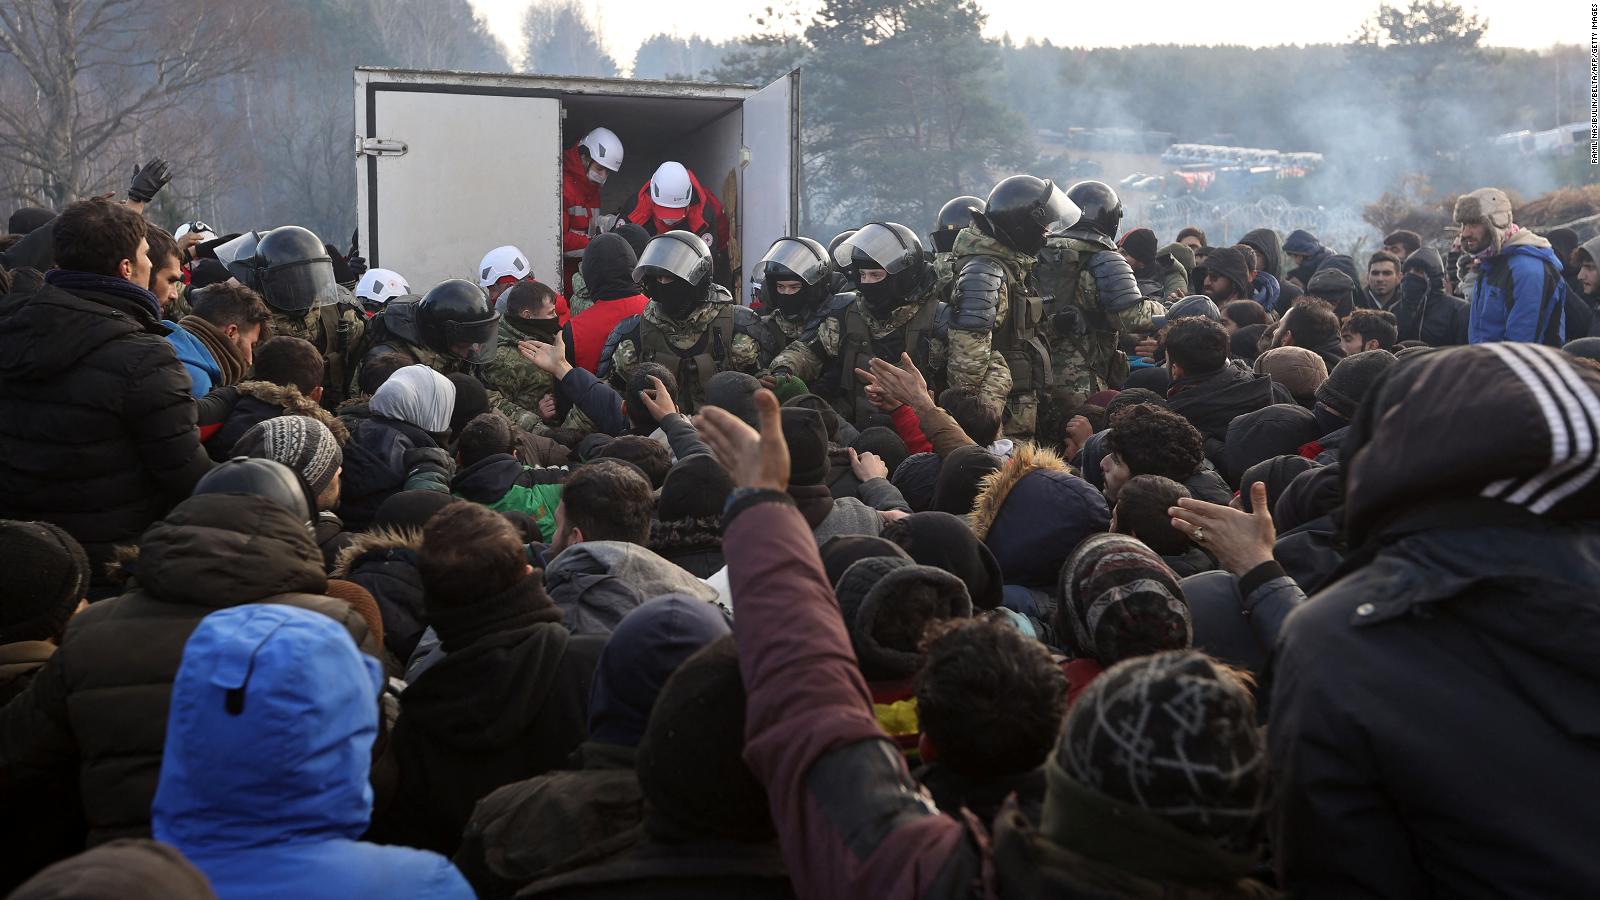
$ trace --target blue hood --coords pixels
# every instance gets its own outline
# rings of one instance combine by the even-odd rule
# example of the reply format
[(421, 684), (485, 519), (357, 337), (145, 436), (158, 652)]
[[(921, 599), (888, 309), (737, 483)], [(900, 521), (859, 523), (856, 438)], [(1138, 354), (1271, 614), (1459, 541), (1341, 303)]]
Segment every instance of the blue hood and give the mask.
[(1498, 256), (1485, 261), (1492, 265), (1494, 260), (1506, 259), (1515, 256), (1526, 256), (1541, 260), (1555, 267), (1558, 272), (1562, 270), (1562, 264), (1551, 247), (1526, 244), (1513, 244), (1504, 247)]
[(190, 854), (360, 837), (368, 826), (373, 798), (368, 777), (383, 678), (378, 662), (361, 654), (341, 625), (320, 613), (280, 604), (247, 604), (209, 614), (189, 639), (172, 692), (165, 751), (151, 818), (155, 836)]
[(1283, 244), (1283, 252), (1290, 253), (1311, 257), (1315, 257), (1324, 252), (1324, 248), (1316, 238), (1307, 231), (1299, 228), (1290, 234)]
[(610, 635), (599, 657), (591, 695), (589, 725), (592, 741), (619, 746), (636, 747), (642, 738), (656, 697), (669, 677), (689, 657), (709, 643), (732, 632), (724, 614), (710, 602), (681, 594), (669, 594), (646, 601), (627, 614)]
[(195, 335), (173, 322), (163, 322), (171, 330), (165, 337), (172, 346), (179, 360), (189, 372), (192, 384), (191, 391), (197, 398), (209, 392), (210, 386), (221, 380), (221, 370), (212, 353)]

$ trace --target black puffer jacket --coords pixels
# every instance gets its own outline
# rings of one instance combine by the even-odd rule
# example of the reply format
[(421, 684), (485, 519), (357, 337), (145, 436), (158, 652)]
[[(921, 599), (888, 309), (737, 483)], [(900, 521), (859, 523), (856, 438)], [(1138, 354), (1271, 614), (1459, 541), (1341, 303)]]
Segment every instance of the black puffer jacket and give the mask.
[(164, 336), (167, 332), (152, 310), (136, 300), (115, 294), (83, 290), (67, 291), (36, 281), (0, 300), (0, 518), (49, 521), (64, 528), (83, 545), (101, 583), (116, 544), (134, 542), (145, 529), (185, 497), (212, 464), (200, 444), (189, 377)]
[(1420, 340), (1432, 346), (1462, 345), (1467, 342), (1471, 306), (1466, 300), (1444, 293), (1444, 263), (1438, 251), (1430, 247), (1419, 249), (1405, 259), (1405, 270), (1419, 270), (1428, 282), (1426, 292), (1419, 296), (1406, 296), (1411, 286), (1403, 281), (1397, 292), (1399, 299), (1391, 309), (1398, 319), (1398, 341)]
[(356, 583), (369, 592), (377, 603), (383, 623), (385, 647), (402, 663), (410, 658), (426, 628), (423, 592), (417, 566), (421, 539), (421, 530), (402, 528), (379, 528), (354, 536), (340, 554), (330, 577)]
[(1295, 401), (1287, 388), (1272, 381), (1271, 376), (1255, 374), (1232, 364), (1226, 364), (1215, 373), (1178, 379), (1168, 390), (1168, 408), (1188, 420), (1202, 435), (1205, 441), (1205, 456), (1216, 465), (1225, 467), (1225, 444), (1229, 427), (1235, 417), (1278, 403), (1291, 404)]
[(186, 642), (203, 617), (215, 610), (255, 602), (282, 602), (324, 613), (340, 622), (370, 652), (367, 629), (361, 617), (344, 602), (319, 594), (327, 587), (321, 556), (309, 529), (271, 501), (252, 496), (209, 494), (190, 498), (143, 534), (135, 567), (138, 586), (122, 597), (94, 604), (71, 621), (62, 644), (25, 693), (0, 710), (0, 769), (18, 773), (76, 771), (92, 843), (128, 836), (147, 836), (166, 732), (170, 694)]

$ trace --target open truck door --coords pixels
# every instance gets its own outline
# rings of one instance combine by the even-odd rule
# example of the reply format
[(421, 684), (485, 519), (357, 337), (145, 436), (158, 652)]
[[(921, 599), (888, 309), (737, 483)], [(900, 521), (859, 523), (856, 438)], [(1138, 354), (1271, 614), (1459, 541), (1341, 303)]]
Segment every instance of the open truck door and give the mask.
[(535, 277), (555, 287), (562, 280), (562, 152), (593, 128), (603, 126), (616, 132), (625, 149), (622, 167), (602, 188), (601, 209), (610, 214), (628, 206), (664, 160), (681, 161), (721, 201), (730, 219), (729, 252), (735, 264), (733, 290), (746, 303), (749, 276), (773, 240), (794, 232), (798, 217), (799, 150), (798, 135), (799, 71), (793, 72), (763, 89), (727, 84), (430, 71), (360, 67), (355, 70), (358, 215), (361, 239), (369, 264), (397, 270), (420, 292), (448, 277), (478, 278), (475, 268), (484, 252), (511, 243), (526, 253)]

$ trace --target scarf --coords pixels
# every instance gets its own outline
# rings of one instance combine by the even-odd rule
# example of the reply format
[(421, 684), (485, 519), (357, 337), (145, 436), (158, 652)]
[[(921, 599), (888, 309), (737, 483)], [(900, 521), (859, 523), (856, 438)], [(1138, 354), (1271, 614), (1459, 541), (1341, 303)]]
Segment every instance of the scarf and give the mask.
[(212, 323), (198, 316), (191, 314), (180, 320), (178, 325), (199, 340), (211, 354), (218, 366), (220, 377), (214, 386), (219, 387), (237, 384), (242, 380), (247, 366), (242, 354), (232, 341)]
[(110, 276), (74, 270), (52, 269), (45, 274), (45, 283), (68, 292), (85, 291), (110, 295), (139, 305), (148, 310), (156, 321), (160, 321), (161, 309), (159, 301), (151, 292), (118, 276)]

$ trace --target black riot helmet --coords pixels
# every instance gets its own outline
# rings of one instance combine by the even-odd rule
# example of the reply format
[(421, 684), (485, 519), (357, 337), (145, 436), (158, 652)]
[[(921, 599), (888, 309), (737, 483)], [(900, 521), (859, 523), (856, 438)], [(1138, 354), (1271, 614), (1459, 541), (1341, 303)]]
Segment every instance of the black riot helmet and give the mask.
[(673, 230), (651, 239), (640, 256), (632, 278), (642, 285), (645, 294), (671, 319), (683, 319), (711, 298), (713, 261), (710, 249), (701, 238), (689, 231)]
[(309, 526), (314, 522), (316, 515), (314, 498), (301, 476), (288, 467), (274, 460), (259, 458), (236, 457), (218, 464), (199, 480), (192, 492), (195, 496), (203, 494), (243, 494), (262, 497), (275, 503)]
[(956, 234), (973, 223), (972, 212), (983, 212), (985, 204), (982, 199), (971, 195), (957, 197), (949, 201), (940, 209), (935, 229), (929, 235), (935, 252), (945, 253), (952, 252)]
[(493, 310), (485, 290), (473, 282), (461, 279), (449, 279), (431, 288), (418, 302), (415, 313), (419, 338), (426, 348), (456, 357), (474, 365), (484, 364), (492, 360), (496, 351), (501, 314)]
[(830, 259), (834, 258), (835, 253), (840, 245), (856, 233), (856, 229), (850, 229), (842, 232), (835, 236), (829, 243), (827, 248)]
[(284, 226), (264, 232), (247, 232), (215, 249), (216, 256), (239, 281), (259, 294), (270, 308), (288, 314), (304, 314), (312, 309), (337, 303), (339, 296), (333, 265), (325, 245), (314, 233), (300, 226)]
[[(876, 315), (884, 315), (914, 298), (932, 279), (932, 265), (917, 235), (909, 227), (896, 223), (874, 222), (863, 227), (839, 245), (834, 252), (834, 263), (850, 270), (859, 292)], [(888, 278), (874, 283), (862, 283), (860, 272), (865, 269), (883, 269)]]
[(1046, 234), (1063, 232), (1078, 222), (1080, 208), (1052, 182), (1028, 175), (1015, 175), (1003, 180), (991, 191), (983, 212), (973, 215), (974, 220), (987, 227), (993, 237), (1011, 248), (1028, 255), (1036, 255), (1043, 247)]
[[(833, 292), (833, 266), (828, 251), (818, 242), (808, 237), (783, 237), (775, 241), (763, 258), (761, 267), (764, 301), (766, 305), (791, 316), (807, 313), (818, 308)], [(778, 289), (777, 282), (800, 282), (802, 286), (798, 293), (784, 294)]]
[(1113, 238), (1117, 236), (1123, 213), (1123, 206), (1116, 192), (1107, 184), (1097, 181), (1084, 181), (1072, 186), (1067, 192), (1067, 197), (1081, 209), (1081, 224), (1088, 226), (1101, 235)]

